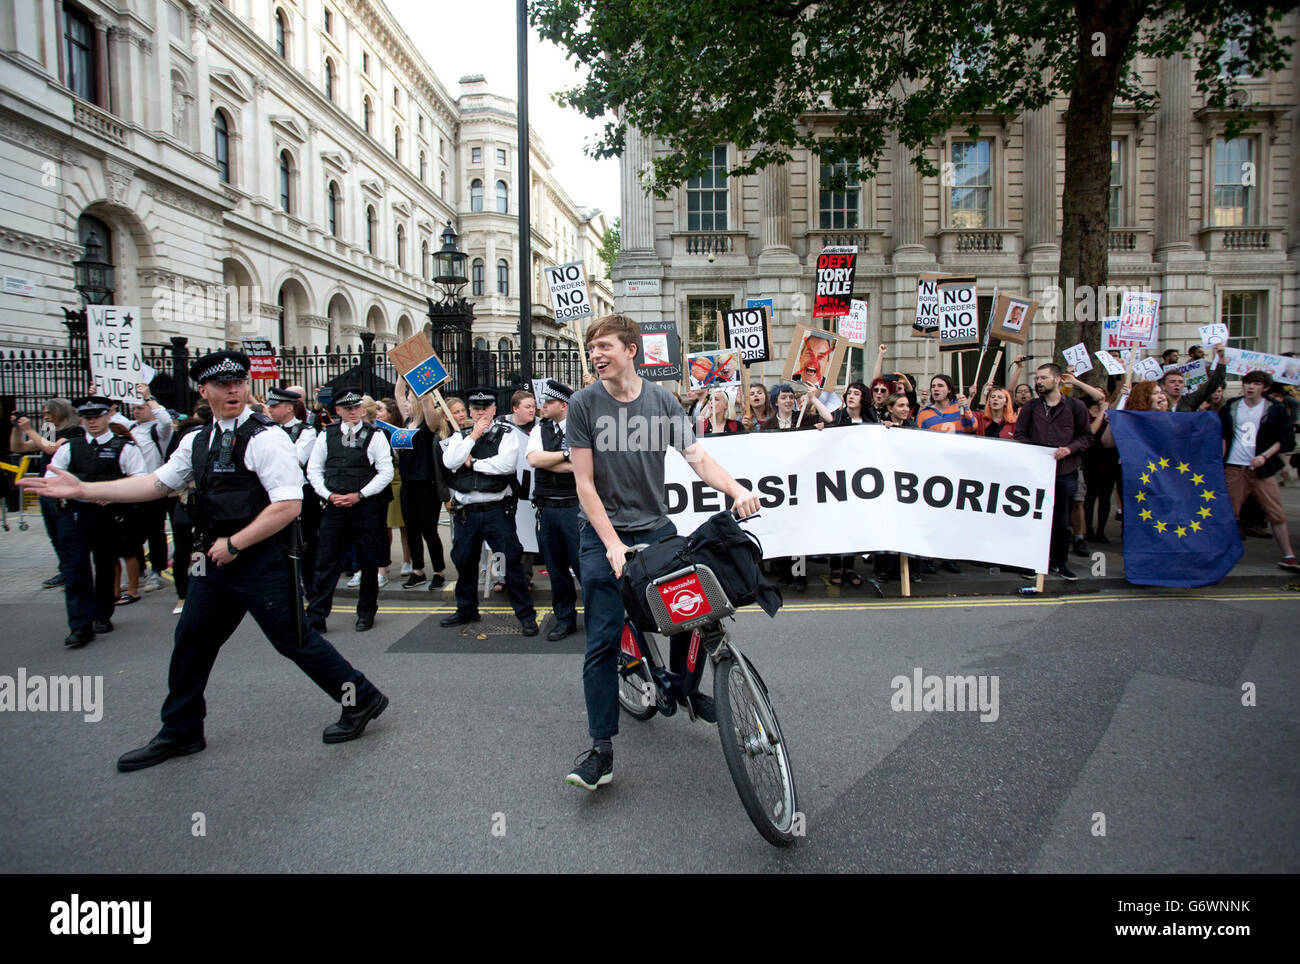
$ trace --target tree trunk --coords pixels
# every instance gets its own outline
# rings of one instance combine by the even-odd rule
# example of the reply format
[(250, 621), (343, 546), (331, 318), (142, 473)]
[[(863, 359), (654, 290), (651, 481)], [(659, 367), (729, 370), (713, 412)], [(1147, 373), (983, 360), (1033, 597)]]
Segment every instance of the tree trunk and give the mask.
[[(1063, 349), (1084, 342), (1091, 353), (1100, 347), (1101, 319), (1106, 311), (1104, 292), (1108, 279), (1110, 148), (1113, 104), (1123, 66), (1146, 5), (1142, 0), (1092, 3), (1082, 0), (1075, 6), (1079, 49), (1065, 121), (1065, 178), (1062, 196), (1062, 227), (1058, 284), (1061, 292), (1053, 360), (1061, 360)], [(1098, 364), (1083, 379), (1093, 384), (1104, 384), (1105, 372)], [(1104, 54), (1093, 53), (1101, 42), (1097, 35), (1104, 35)]]

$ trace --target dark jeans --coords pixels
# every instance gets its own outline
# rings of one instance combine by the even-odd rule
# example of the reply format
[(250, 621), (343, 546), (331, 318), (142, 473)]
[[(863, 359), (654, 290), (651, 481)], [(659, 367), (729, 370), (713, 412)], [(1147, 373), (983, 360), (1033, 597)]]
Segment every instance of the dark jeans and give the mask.
[(183, 601), (186, 597), (190, 578), (188, 574), (194, 546), (192, 525), (188, 509), (185, 504), (177, 500), (171, 508), (173, 539), (173, 577), (178, 599)]
[(377, 611), (378, 593), (378, 571), (386, 551), (383, 542), (386, 518), (386, 506), (377, 499), (364, 499), (359, 504), (344, 509), (333, 505), (325, 507), (319, 531), (315, 578), (314, 595), (306, 613), (309, 625), (320, 628), (332, 611), (333, 597), (349, 545), (355, 548), (361, 577), (359, 598), (356, 609), (357, 615), (372, 615)]
[(147, 544), (149, 567), (155, 572), (160, 574), (167, 568), (168, 556), (165, 522), (170, 506), (175, 500), (169, 498), (139, 504), (136, 508), (137, 516), (136, 520), (137, 528), (142, 543)]
[(406, 525), (412, 570), (421, 573), (425, 567), (424, 542), (428, 543), (430, 560), (435, 574), (445, 570), (445, 555), (439, 534), (438, 525), (442, 504), (438, 497), (437, 484), (432, 481), (411, 480), (403, 478), (400, 493), (400, 501), (403, 519)]
[[(172, 739), (189, 739), (201, 735), (206, 714), (204, 691), (220, 648), (249, 612), (277, 651), (295, 662), (325, 693), (338, 703), (346, 693), (360, 706), (372, 699), (377, 691), (320, 633), (302, 626), (302, 643), (295, 622), (295, 604), (288, 557), (276, 536), (243, 550), (229, 566), (218, 566), (208, 559), (206, 575), (191, 577), (186, 605), (176, 627), (168, 680), (169, 692), (162, 709), (163, 735)], [(352, 683), (351, 693), (344, 687)]]
[(545, 507), (537, 509), (537, 529), (539, 549), (548, 571), (553, 593), (553, 607), (557, 625), (576, 626), (576, 589), (570, 570), (578, 571), (580, 555), (579, 542), (579, 505), (565, 507)]
[(1083, 470), (1086, 493), (1084, 503), (1085, 530), (1089, 538), (1103, 535), (1111, 512), (1111, 494), (1115, 487), (1118, 471), (1117, 454), (1111, 450), (1106, 450), (1090, 459), (1086, 451), (1083, 461)]
[[(580, 530), (579, 573), (583, 590), (587, 647), (583, 669), (583, 681), (590, 736), (594, 739), (612, 738), (618, 731), (618, 691), (617, 662), (625, 616), (619, 585), (608, 562), (604, 545), (591, 525), (583, 523)], [(641, 543), (652, 544), (677, 532), (669, 521), (657, 529), (639, 532), (618, 532), (619, 538), (628, 546)], [(669, 669), (681, 673), (685, 668), (691, 633), (674, 634), (670, 639)]]
[(1064, 475), (1058, 475), (1056, 479), (1051, 541), (1049, 553), (1049, 566), (1060, 567), (1066, 564), (1071, 543), (1069, 518), (1074, 495), (1077, 490), (1077, 472), (1072, 471)]
[(93, 620), (110, 620), (114, 611), (114, 571), (121, 539), (121, 531), (116, 513), (110, 508), (78, 503), (75, 511), (56, 512), (57, 552), (61, 571), (65, 580), (65, 603), (70, 630), (90, 629)]
[(528, 590), (527, 579), (522, 567), (523, 551), (518, 539), (513, 515), (507, 518), (504, 506), (498, 505), (487, 511), (458, 511), (453, 514), (453, 535), (452, 562), (457, 571), (455, 594), (458, 613), (473, 614), (478, 612), (477, 584), (482, 548), (485, 540), (493, 551), (504, 553), (506, 570), (505, 581), (506, 591), (516, 615), (520, 620), (535, 619), (536, 611)]

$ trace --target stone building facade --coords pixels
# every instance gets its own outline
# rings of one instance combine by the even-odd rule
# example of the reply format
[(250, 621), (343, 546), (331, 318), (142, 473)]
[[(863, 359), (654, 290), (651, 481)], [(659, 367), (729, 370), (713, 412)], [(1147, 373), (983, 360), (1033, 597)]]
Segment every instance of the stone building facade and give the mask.
[[(462, 234), (461, 249), (472, 255), (508, 260), (510, 297), (478, 299), (475, 332), (517, 346), (517, 210), (513, 203), (487, 227), (471, 209), (472, 168), (462, 132), (483, 136), (480, 83), (454, 98), (382, 3), (362, 0), (129, 0), (120, 3), (0, 0), (0, 257), (7, 283), (0, 297), (0, 345), (14, 348), (64, 345), (63, 308), (80, 306), (72, 265), (93, 232), (115, 267), (114, 304), (140, 305), (145, 341), (162, 342), (178, 334), (200, 347), (257, 335), (296, 349), (355, 343), (361, 330), (373, 331), (379, 344), (397, 341), (426, 325), (426, 297), (438, 298), (430, 261), (448, 221)], [(580, 237), (591, 219), (554, 181), (544, 149), (534, 135), (534, 184), (564, 229)], [(535, 263), (552, 263), (552, 251), (537, 238), (554, 230), (534, 210)], [(486, 124), (514, 162), (513, 123), (496, 118)], [(513, 187), (514, 167), (493, 172)], [(495, 107), (513, 118), (513, 102), (501, 101)]]
[[(1162, 93), (1159, 107), (1149, 112), (1117, 106), (1113, 123), (1109, 293), (1058, 289), (1065, 101), (1017, 116), (979, 116), (980, 136), (972, 140), (960, 124), (926, 152), (941, 176), (921, 177), (900, 144), (887, 149), (874, 174), (853, 191), (822, 190), (821, 160), (805, 151), (752, 177), (727, 178), (724, 171), (741, 157), (736, 145), (717, 145), (710, 171), (657, 200), (641, 188), (636, 175), (658, 149), (650, 139), (631, 131), (622, 161), (622, 252), (613, 272), (617, 307), (638, 320), (675, 320), (690, 351), (719, 345), (713, 310), (744, 306), (747, 299), (774, 298), (774, 337), (783, 360), (795, 323), (821, 325), (811, 319), (816, 257), (825, 244), (858, 245), (855, 297), (869, 301), (867, 373), (879, 342), (890, 346), (885, 369), (909, 373), (956, 369), (955, 354), (926, 363), (925, 340), (912, 336), (918, 274), (933, 272), (977, 276), (985, 318), (993, 290), (1036, 297), (1044, 304), (1024, 353), (1041, 362), (1053, 352), (1054, 322), (1068, 311), (1114, 314), (1123, 287), (1162, 292), (1160, 347), (1185, 349), (1199, 340), (1198, 326), (1214, 321), (1228, 322), (1234, 345), (1275, 353), (1300, 349), (1300, 106), (1300, 67), (1261, 77), (1237, 78), (1251, 124), (1238, 138), (1224, 140), (1224, 115), (1206, 108), (1194, 87), (1191, 63), (1181, 59), (1138, 64), (1143, 84)], [(1280, 28), (1300, 40), (1300, 16), (1291, 13)], [(771, 385), (782, 367), (777, 361), (755, 369)], [(862, 351), (851, 352), (853, 375), (862, 373)], [(831, 137), (834, 116), (815, 119)]]

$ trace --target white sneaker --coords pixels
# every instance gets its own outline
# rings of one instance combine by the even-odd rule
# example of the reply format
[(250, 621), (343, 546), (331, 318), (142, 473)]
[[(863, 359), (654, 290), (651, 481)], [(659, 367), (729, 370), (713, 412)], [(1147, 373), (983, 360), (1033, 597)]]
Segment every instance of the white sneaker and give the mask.
[(179, 600), (175, 606), (172, 612), (173, 615), (178, 615), (183, 612), (184, 604), (184, 600)]
[(412, 571), (412, 564), (408, 562), (402, 564), (400, 571), (400, 576), (405, 576), (409, 575)]
[(143, 591), (148, 592), (156, 591), (163, 588), (163, 582), (159, 573), (151, 570), (145, 580), (143, 587)]
[(349, 588), (356, 588), (360, 587), (361, 575), (358, 570), (352, 577), (346, 585)]
[(383, 588), (389, 581), (386, 571), (380, 570), (378, 577), (378, 586)]

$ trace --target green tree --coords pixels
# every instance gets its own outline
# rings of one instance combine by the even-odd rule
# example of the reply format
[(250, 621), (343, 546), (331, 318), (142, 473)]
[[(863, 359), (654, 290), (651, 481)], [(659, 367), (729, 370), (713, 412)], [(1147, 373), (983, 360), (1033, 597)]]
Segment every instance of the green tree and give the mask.
[[(1295, 4), (1231, 0), (908, 0), (712, 0), (708, 4), (692, 0), (533, 0), (530, 17), (543, 36), (559, 44), (587, 70), (586, 80), (557, 98), (592, 118), (610, 117), (591, 151), (597, 158), (620, 155), (629, 123), (661, 143), (644, 183), (659, 195), (703, 171), (714, 144), (732, 142), (745, 149), (731, 175), (752, 174), (802, 148), (822, 154), (856, 152), (861, 159), (859, 178), (874, 177), (892, 132), (913, 154), (913, 163), (928, 177), (939, 173), (923, 152), (956, 125), (977, 136), (979, 116), (1014, 116), (1068, 94), (1059, 273), (1063, 291), (1066, 278), (1100, 291), (1107, 282), (1111, 118), (1116, 98), (1149, 110), (1158, 97), (1140, 86), (1133, 65), (1137, 56), (1192, 58), (1195, 82), (1212, 108), (1233, 110), (1236, 75), (1282, 69), (1290, 60), (1291, 37), (1280, 36), (1276, 25)], [(1056, 350), (1081, 341), (1098, 345), (1100, 319), (1076, 321), (1068, 313), (1057, 326)], [(1246, 125), (1247, 114), (1238, 111), (1229, 121), (1228, 137)]]
[(598, 251), (598, 256), (605, 266), (607, 280), (611, 278), (613, 264), (621, 251), (620, 218), (616, 216), (611, 223), (607, 226), (603, 236), (601, 245)]

